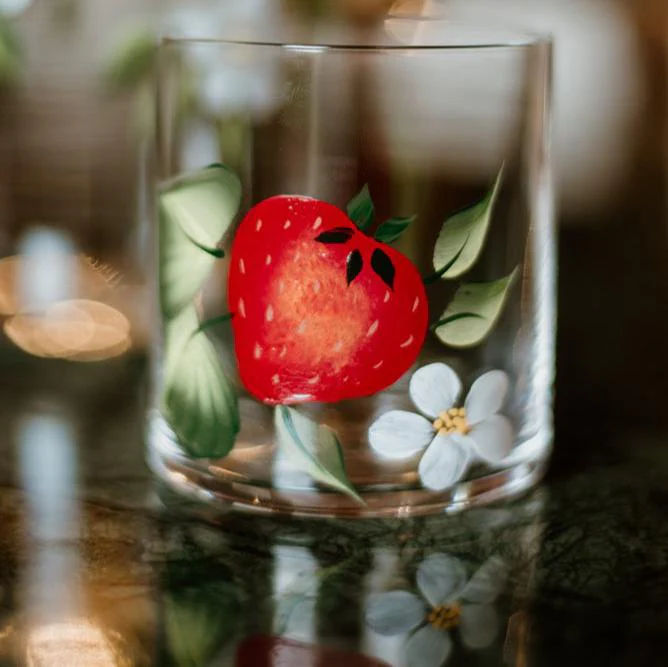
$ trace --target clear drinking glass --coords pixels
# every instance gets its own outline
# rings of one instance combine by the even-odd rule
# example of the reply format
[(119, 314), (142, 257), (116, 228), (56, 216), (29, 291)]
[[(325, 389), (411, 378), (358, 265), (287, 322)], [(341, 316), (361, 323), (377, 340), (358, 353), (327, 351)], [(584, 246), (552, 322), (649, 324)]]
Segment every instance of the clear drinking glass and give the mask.
[(550, 110), (550, 41), (544, 37), (452, 24), (442, 20), (388, 19), (379, 28), (343, 37), (330, 33), (321, 42), (301, 36), (277, 41), (164, 40), (161, 51), (158, 109), (158, 205), (157, 269), (161, 335), (155, 346), (155, 408), (149, 427), (149, 461), (159, 476), (176, 488), (220, 505), (264, 512), (335, 516), (402, 516), (451, 511), (517, 494), (534, 484), (543, 473), (551, 444), (551, 385), (553, 376), (555, 255), (548, 141)]

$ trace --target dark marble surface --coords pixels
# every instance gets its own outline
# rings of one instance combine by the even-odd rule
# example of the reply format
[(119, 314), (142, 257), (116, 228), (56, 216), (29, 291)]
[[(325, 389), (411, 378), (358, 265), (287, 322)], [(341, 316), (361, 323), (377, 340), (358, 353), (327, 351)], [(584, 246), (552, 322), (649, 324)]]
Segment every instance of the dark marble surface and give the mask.
[[(607, 429), (599, 428), (594, 414), (590, 420), (559, 413), (555, 460), (544, 485), (519, 502), (470, 511), (457, 516), (399, 521), (300, 521), (212, 514), (205, 508), (184, 503), (155, 484), (144, 466), (142, 446), (146, 369), (142, 359), (130, 358), (90, 365), (37, 361), (4, 349), (0, 379), (0, 419), (2, 438), (0, 462), (0, 665), (351, 665), (406, 665), (407, 637), (375, 634), (366, 615), (374, 595), (393, 590), (417, 591), (416, 578), (422, 563), (440, 553), (468, 579), (483, 565), (497, 563), (484, 612), (460, 623), (450, 630), (448, 665), (512, 665), (519, 667), (562, 665), (664, 665), (668, 647), (668, 441), (637, 423), (607, 422)], [(440, 664), (413, 650), (415, 664)]]

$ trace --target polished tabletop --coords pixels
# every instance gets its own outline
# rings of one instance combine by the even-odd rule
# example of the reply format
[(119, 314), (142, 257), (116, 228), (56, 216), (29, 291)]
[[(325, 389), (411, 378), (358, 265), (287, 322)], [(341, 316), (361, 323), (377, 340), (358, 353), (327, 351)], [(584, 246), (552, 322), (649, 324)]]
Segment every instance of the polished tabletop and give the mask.
[[(595, 423), (582, 422), (578, 438), (562, 445), (558, 432), (555, 458), (544, 484), (522, 499), (449, 516), (401, 520), (313, 521), (214, 513), (202, 505), (176, 497), (154, 480), (144, 464), (143, 436), (148, 365), (139, 354), (90, 365), (32, 358), (4, 347), (0, 380), (0, 417), (3, 435), (0, 462), (0, 665), (241, 665), (513, 665), (519, 667), (562, 665), (663, 665), (668, 647), (668, 502), (668, 442), (633, 423), (602, 436)], [(438, 592), (445, 603), (430, 602)]]

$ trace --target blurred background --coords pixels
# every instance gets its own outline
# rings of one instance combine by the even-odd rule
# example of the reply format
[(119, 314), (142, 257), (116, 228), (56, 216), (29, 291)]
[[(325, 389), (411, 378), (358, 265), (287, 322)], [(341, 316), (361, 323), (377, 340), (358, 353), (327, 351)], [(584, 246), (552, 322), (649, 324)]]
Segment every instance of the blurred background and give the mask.
[[(558, 425), (561, 437), (557, 456), (573, 443), (597, 447), (603, 428), (616, 432), (629, 421), (648, 429), (665, 427), (668, 414), (662, 407), (668, 389), (666, 243), (668, 160), (668, 5), (662, 0), (349, 0), (249, 0), (245, 3), (102, 0), (0, 0), (0, 256), (0, 311), (4, 317), (2, 353), (10, 365), (4, 381), (11, 383), (11, 363), (22, 364), (25, 355), (88, 362), (144, 353), (147, 340), (146, 275), (150, 218), (145, 177), (153, 130), (153, 84), (156, 40), (160, 34), (252, 37), (289, 19), (306, 25), (315, 18), (347, 23), (353, 31), (386, 13), (425, 14), (504, 25), (521, 25), (556, 36), (554, 146), (560, 243)], [(271, 81), (249, 71), (243, 81), (212, 81), (211, 95), (255, 95), (260, 106)], [(21, 314), (27, 303), (57, 299), (71, 299), (47, 324)], [(39, 277), (44, 257), (52, 257), (55, 275)], [(194, 132), (193, 149), (199, 158), (208, 138)]]
[[(160, 34), (250, 38), (290, 20), (307, 27), (315, 19), (328, 19), (358, 31), (388, 11), (529, 27), (555, 36), (553, 147), (560, 249), (558, 361), (555, 456), (549, 475), (554, 481), (617, 448), (633, 448), (640, 439), (663, 438), (668, 426), (668, 242), (668, 2), (661, 0), (249, 0), (242, 2), (133, 0), (0, 0), (0, 418), (6, 443), (0, 470), (0, 485), (17, 484), (28, 493), (26, 531), (5, 520), (0, 538), (0, 616), (12, 608), (19, 547), (52, 540), (58, 548), (37, 553), (33, 570), (25, 575), (26, 598), (39, 610), (78, 611), (76, 573), (97, 555), (86, 541), (81, 554), (76, 539), (125, 542), (129, 553), (135, 536), (107, 523), (101, 509), (82, 519), (74, 502), (53, 503), (76, 484), (89, 499), (109, 491), (111, 507), (141, 501), (147, 490), (126, 472), (143, 470), (142, 438), (147, 348), (151, 327), (150, 299), (151, 209), (148, 182), (154, 124), (155, 47)], [(97, 646), (97, 657), (87, 664), (113, 664), (95, 627), (73, 624), (27, 638), (33, 664), (72, 664), (66, 646)], [(250, 71), (240, 81), (212, 79), (210, 101), (220, 96), (251, 95), (261, 108), (272, 79)], [(146, 574), (142, 566), (125, 571), (125, 550), (103, 572), (129, 595)], [(192, 129), (193, 166), (205, 161), (210, 138)], [(115, 600), (117, 631), (143, 611)], [(59, 656), (48, 655), (53, 632), (62, 638)], [(471, 163), (467, 168), (485, 178), (489, 165)], [(100, 595), (102, 616), (113, 607)], [(100, 594), (92, 577), (88, 595)], [(235, 136), (222, 138), (233, 151)], [(112, 492), (101, 482), (114, 478)], [(48, 317), (33, 314), (47, 306)], [(41, 586), (45, 579), (61, 586)], [(659, 460), (668, 467), (668, 453)]]

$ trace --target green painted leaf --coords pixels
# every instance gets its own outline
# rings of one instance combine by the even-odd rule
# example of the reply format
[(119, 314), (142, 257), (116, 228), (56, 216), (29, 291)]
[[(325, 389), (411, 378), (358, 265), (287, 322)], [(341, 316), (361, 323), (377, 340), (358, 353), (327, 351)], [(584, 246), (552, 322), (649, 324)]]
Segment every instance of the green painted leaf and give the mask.
[(357, 195), (351, 199), (346, 208), (348, 216), (357, 226), (361, 230), (365, 230), (373, 223), (375, 212), (374, 205), (370, 195), (369, 189), (366, 183)]
[(300, 413), (296, 409), (285, 406), (276, 406), (274, 420), (278, 444), (281, 450), (296, 468), (307, 473), (317, 481), (322, 483), (346, 494), (363, 504), (362, 500), (354, 490), (346, 475), (341, 446), (334, 432), (329, 428), (318, 424)]
[(510, 275), (492, 282), (463, 284), (457, 291), (452, 301), (442, 315), (435, 327), (435, 333), (440, 340), (447, 345), (460, 348), (471, 347), (479, 344), (487, 337), (500, 317), (510, 291), (519, 271), (519, 266)]
[[(502, 179), (503, 170), (502, 166), (492, 187), (481, 201), (455, 214), (446, 220), (443, 225), (434, 249), (433, 261), (435, 270), (440, 273), (445, 266), (449, 265), (448, 269), (442, 272), (443, 279), (455, 279), (470, 269), (481, 253), (487, 234), (490, 222)], [(458, 253), (457, 260), (452, 261)]]
[(164, 363), (163, 370), (165, 379), (168, 380), (173, 371), (173, 367), (180, 359), (181, 354), (185, 346), (191, 337), (198, 332), (200, 325), (198, 314), (195, 305), (191, 304), (182, 310), (173, 318), (166, 321), (164, 335), (164, 351), (163, 355)]
[(449, 263), (445, 265), (438, 271), (431, 274), (422, 278), (425, 285), (431, 284), (439, 280), (456, 261), (463, 250), (466, 243), (466, 240), (454, 257), (450, 261)]
[(400, 237), (407, 228), (415, 219), (416, 215), (408, 217), (394, 217), (389, 219), (381, 224), (374, 235), (374, 238), (379, 241), (385, 243), (391, 243), (399, 239)]
[(165, 211), (196, 245), (215, 251), (216, 247), (232, 222), (238, 210), (241, 198), (241, 184), (235, 173), (222, 164), (214, 164), (204, 169), (177, 177), (165, 184), (160, 193), (160, 204)]
[(222, 165), (215, 165), (208, 168), (176, 178), (165, 185), (159, 196), (159, 214), (160, 236), (159, 259), (160, 293), (163, 314), (170, 319), (188, 304), (199, 290), (215, 262), (223, 253), (216, 247), (231, 225), (238, 209), (241, 196), (241, 184), (234, 173)]
[(190, 303), (199, 290), (215, 262), (215, 258), (209, 254), (204, 252), (191, 242), (179, 226), (173, 223), (161, 210), (159, 214), (159, 277), (161, 308), (163, 315), (168, 319), (174, 317)]
[(215, 348), (204, 333), (198, 330), (197, 314), (192, 306), (185, 309), (166, 326), (164, 384), (162, 406), (164, 417), (176, 434), (183, 448), (192, 456), (198, 458), (219, 458), (225, 456), (232, 448), (239, 429), (239, 416), (236, 392), (231, 382), (224, 375)]

